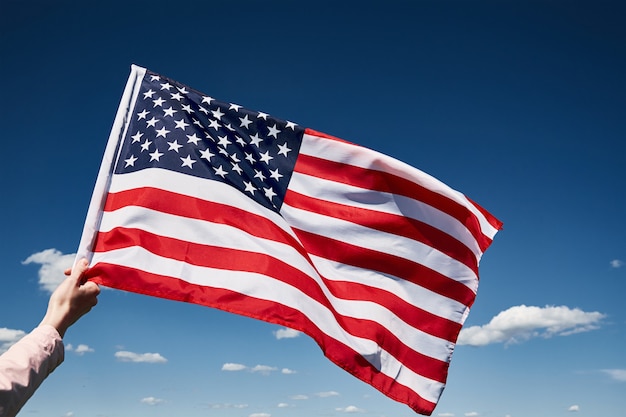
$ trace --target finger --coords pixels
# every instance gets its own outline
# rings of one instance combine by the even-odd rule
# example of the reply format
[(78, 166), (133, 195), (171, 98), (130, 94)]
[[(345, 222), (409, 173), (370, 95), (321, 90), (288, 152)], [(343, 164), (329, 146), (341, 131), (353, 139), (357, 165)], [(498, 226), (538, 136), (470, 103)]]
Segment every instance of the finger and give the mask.
[(70, 278), (72, 278), (77, 284), (78, 285), (82, 284), (82, 276), (88, 268), (88, 262), (87, 260), (83, 258), (77, 262), (75, 266), (71, 271)]

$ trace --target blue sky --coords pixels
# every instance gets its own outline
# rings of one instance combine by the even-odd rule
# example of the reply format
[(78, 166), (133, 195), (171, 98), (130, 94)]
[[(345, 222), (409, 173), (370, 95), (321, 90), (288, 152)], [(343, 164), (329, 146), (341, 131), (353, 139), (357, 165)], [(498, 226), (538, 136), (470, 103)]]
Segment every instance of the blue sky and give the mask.
[[(626, 311), (623, 300), (626, 289), (626, 19), (626, 8), (617, 1), (397, 1), (373, 2), (207, 1), (47, 2), (4, 0), (0, 8), (1, 145), (2, 149), (0, 222), (0, 350), (37, 325), (61, 270), (73, 261), (100, 161), (131, 64), (144, 66), (224, 101), (234, 102), (380, 151), (418, 167), (472, 198), (505, 223), (482, 260), (479, 292), (453, 357), (448, 384), (434, 415), (443, 417), (622, 416), (626, 411)], [(44, 417), (203, 416), (238, 417), (325, 416), (412, 416), (412, 410), (387, 398), (325, 360), (314, 341), (269, 324), (201, 307), (106, 289), (97, 307), (66, 333), (67, 358), (21, 412)]]

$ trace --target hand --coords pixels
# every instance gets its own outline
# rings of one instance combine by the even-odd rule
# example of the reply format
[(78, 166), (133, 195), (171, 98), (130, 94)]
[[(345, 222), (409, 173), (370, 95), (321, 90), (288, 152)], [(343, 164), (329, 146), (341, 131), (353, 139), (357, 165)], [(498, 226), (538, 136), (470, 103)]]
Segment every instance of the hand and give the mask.
[(81, 259), (73, 270), (69, 269), (64, 272), (67, 277), (53, 293), (50, 298), (47, 311), (41, 323), (51, 325), (56, 328), (62, 338), (67, 329), (81, 317), (88, 312), (97, 304), (97, 297), (100, 292), (99, 286), (93, 282), (89, 281), (85, 282), (83, 276), (88, 267), (88, 263), (85, 259)]

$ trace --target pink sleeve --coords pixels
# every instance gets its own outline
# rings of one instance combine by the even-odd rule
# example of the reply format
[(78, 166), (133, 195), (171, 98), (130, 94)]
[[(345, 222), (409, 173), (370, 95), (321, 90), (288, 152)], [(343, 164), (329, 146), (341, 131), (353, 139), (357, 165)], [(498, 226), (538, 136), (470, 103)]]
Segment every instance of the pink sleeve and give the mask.
[(43, 325), (38, 327), (15, 344), (6, 352), (0, 356), (0, 416), (5, 417), (15, 416), (44, 380), (64, 359), (64, 348), (62, 340), (58, 332), (53, 326)]

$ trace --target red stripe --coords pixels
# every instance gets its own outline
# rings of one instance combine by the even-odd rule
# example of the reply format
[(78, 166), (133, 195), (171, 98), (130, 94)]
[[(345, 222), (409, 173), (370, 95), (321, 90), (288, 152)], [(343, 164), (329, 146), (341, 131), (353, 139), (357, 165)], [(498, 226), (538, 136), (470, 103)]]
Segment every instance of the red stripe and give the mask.
[(267, 218), (235, 207), (164, 190), (150, 187), (142, 187), (108, 194), (104, 208), (104, 212), (110, 212), (124, 207), (131, 206), (143, 207), (164, 213), (231, 226), (257, 237), (285, 243), (295, 248), (303, 256), (308, 259), (307, 253), (295, 238)]
[(98, 263), (87, 271), (86, 277), (99, 284), (132, 292), (209, 306), (233, 313), (289, 327), (301, 331), (314, 339), (318, 344), (327, 358), (356, 377), (371, 385), (392, 399), (406, 404), (418, 413), (430, 415), (437, 404), (426, 400), (417, 393), (388, 376), (380, 372), (357, 352), (349, 347), (325, 334), (307, 317), (301, 312), (290, 307), (274, 302), (247, 296), (228, 290), (196, 285), (171, 277), (153, 274), (126, 267), (102, 263)]
[(423, 222), (399, 215), (385, 213), (317, 199), (289, 190), (284, 199), (285, 204), (297, 208), (358, 224), (376, 230), (408, 238), (426, 244), (466, 265), (478, 276), (478, 261), (473, 252), (466, 246), (446, 233)]
[[(283, 282), (301, 291), (331, 311), (337, 323), (345, 330), (352, 335), (373, 340), (397, 358), (404, 358), (405, 365), (417, 373), (443, 383), (445, 379), (441, 380), (443, 367), (447, 369), (447, 363), (423, 355), (406, 345), (386, 328), (377, 322), (343, 316), (336, 311), (319, 286), (312, 278), (286, 263), (269, 255), (213, 246), (196, 244), (181, 240), (157, 235), (137, 229), (116, 228), (109, 232), (102, 232), (98, 234), (94, 252), (105, 252), (122, 248), (139, 246), (157, 255), (199, 266), (227, 270), (232, 270), (262, 274)], [(417, 324), (434, 324), (428, 322), (429, 316), (421, 318)], [(428, 330), (441, 330), (434, 326)], [(339, 285), (330, 281), (331, 285)], [(414, 308), (410, 313), (418, 311)], [(440, 323), (445, 327), (448, 323)]]
[(470, 307), (475, 299), (476, 294), (465, 285), (416, 262), (397, 256), (353, 245), (305, 231), (296, 229), (295, 232), (307, 251), (311, 254), (340, 263), (368, 270), (376, 271), (403, 279)]
[(462, 205), (442, 195), (406, 179), (390, 173), (358, 167), (351, 165), (328, 160), (300, 153), (293, 171), (327, 180), (376, 191), (390, 193), (403, 196), (420, 201), (448, 214), (456, 219), (467, 228), (477, 242), (483, 252), (488, 248), (493, 240), (482, 233), (479, 222), (473, 213)]

